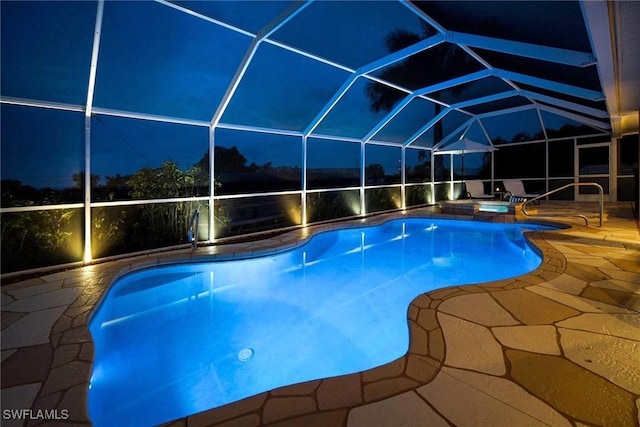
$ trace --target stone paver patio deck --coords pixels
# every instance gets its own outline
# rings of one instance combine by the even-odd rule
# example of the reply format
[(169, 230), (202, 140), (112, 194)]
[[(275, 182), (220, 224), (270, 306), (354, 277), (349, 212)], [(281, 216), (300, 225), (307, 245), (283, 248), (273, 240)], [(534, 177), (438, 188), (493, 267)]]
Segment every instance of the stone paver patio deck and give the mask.
[[(364, 372), (283, 387), (167, 424), (173, 426), (336, 426), (541, 425), (578, 426), (587, 425), (640, 426), (640, 234), (629, 203), (607, 204), (604, 227), (584, 226), (574, 219), (556, 218), (574, 227), (558, 231), (529, 233), (530, 240), (545, 255), (542, 265), (531, 273), (503, 281), (446, 288), (417, 296), (409, 307), (410, 347), (406, 355), (390, 363)], [(275, 247), (295, 245), (315, 231), (344, 227), (347, 222), (309, 227), (255, 242), (202, 247), (193, 255), (186, 249), (132, 257), (46, 275), (2, 286), (1, 379), (1, 409), (33, 409), (32, 414), (55, 409), (69, 415), (57, 425), (90, 425), (87, 409), (87, 395), (94, 349), (87, 325), (90, 314), (113, 279), (132, 269), (179, 260), (200, 260), (267, 251)], [(542, 202), (539, 213), (570, 214), (577, 208), (595, 213), (593, 205)], [(6, 419), (3, 412), (2, 425), (56, 425), (56, 421), (34, 420), (26, 422)], [(432, 209), (409, 211), (410, 216), (441, 216)], [(399, 214), (386, 214), (367, 219), (367, 223), (381, 222)]]

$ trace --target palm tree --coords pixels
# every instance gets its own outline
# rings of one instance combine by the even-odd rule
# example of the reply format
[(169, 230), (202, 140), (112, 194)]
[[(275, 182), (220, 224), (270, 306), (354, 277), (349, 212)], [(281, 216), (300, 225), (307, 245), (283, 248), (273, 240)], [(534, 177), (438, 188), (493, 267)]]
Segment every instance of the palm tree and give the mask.
[[(388, 67), (381, 72), (379, 78), (410, 89), (415, 90), (479, 70), (483, 67), (469, 55), (456, 45), (444, 42), (437, 45), (425, 51), (417, 53), (398, 63)], [(389, 112), (406, 95), (382, 83), (371, 81), (367, 86), (366, 91), (370, 101), (370, 107), (372, 111), (377, 112), (384, 111)], [(432, 30), (425, 23), (423, 33), (419, 35), (405, 30), (397, 30), (388, 35), (385, 41), (386, 45), (390, 52), (394, 52), (409, 46), (431, 35)], [(438, 101), (447, 90), (453, 96), (459, 96), (464, 90), (464, 85), (451, 88), (431, 93), (430, 97)], [(438, 122), (434, 128), (436, 141), (442, 138), (442, 123)], [(442, 105), (434, 102), (434, 117), (441, 112)]]
[[(396, 64), (389, 66), (379, 74), (380, 78), (411, 90), (415, 90), (481, 69), (481, 65), (455, 44), (447, 43), (441, 43), (425, 51), (417, 53)], [(369, 108), (376, 113), (382, 111), (389, 112), (406, 95), (384, 84), (372, 81), (366, 86), (366, 93), (370, 101)], [(435, 30), (423, 21), (421, 34), (400, 29), (392, 32), (385, 39), (386, 47), (391, 53), (412, 45), (435, 34)], [(453, 97), (459, 96), (464, 90), (466, 86), (458, 86), (431, 93), (430, 97), (439, 101), (446, 90)], [(443, 123), (441, 119), (433, 126), (434, 138), (434, 143), (440, 141), (444, 136)], [(433, 165), (437, 172), (443, 168), (443, 156), (436, 156), (437, 163)], [(434, 118), (442, 111), (442, 105), (436, 102), (434, 106)]]

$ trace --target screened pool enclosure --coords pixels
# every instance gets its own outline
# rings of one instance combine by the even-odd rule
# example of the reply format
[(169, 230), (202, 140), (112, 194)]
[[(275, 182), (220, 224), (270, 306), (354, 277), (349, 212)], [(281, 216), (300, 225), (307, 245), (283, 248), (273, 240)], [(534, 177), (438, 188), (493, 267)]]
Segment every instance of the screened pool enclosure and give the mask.
[[(546, 191), (578, 180), (602, 183), (611, 201), (633, 198), (633, 164), (638, 158), (637, 135), (623, 137), (615, 131), (595, 29), (609, 21), (597, 13), (602, 2), (563, 2), (255, 1), (1, 1), (2, 273), (94, 259), (186, 243), (189, 218), (198, 209), (200, 241), (214, 241), (220, 238), (430, 204), (465, 195), (460, 156), (433, 154), (462, 137), (499, 148), (493, 152), (464, 155), (464, 179), (482, 179), (488, 192), (500, 188), (502, 178), (522, 178), (528, 191)], [(553, 197), (571, 201), (591, 196), (572, 189)]]

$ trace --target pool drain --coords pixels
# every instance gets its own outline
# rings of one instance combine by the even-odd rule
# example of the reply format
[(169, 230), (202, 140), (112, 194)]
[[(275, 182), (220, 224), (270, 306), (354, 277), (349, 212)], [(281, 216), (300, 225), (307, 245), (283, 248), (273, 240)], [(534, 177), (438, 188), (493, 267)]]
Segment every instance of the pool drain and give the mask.
[(241, 350), (240, 350), (237, 357), (240, 361), (244, 362), (249, 360), (253, 357), (254, 353), (254, 350), (250, 348), (245, 348)]

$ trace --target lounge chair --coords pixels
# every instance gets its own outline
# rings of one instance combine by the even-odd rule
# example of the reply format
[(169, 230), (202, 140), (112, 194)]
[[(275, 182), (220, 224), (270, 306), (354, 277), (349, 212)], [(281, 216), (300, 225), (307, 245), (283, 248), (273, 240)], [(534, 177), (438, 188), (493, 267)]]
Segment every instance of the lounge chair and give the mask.
[(467, 195), (470, 199), (494, 200), (494, 196), (485, 194), (484, 189), (484, 183), (480, 180), (470, 180), (465, 182), (466, 185)]
[[(541, 194), (530, 193), (526, 193), (522, 180), (516, 179), (507, 179), (503, 180), (503, 184), (508, 195), (510, 200), (514, 202), (523, 202), (529, 199), (535, 198)], [(535, 204), (539, 204), (539, 199), (533, 203)]]

